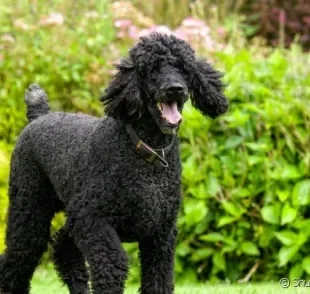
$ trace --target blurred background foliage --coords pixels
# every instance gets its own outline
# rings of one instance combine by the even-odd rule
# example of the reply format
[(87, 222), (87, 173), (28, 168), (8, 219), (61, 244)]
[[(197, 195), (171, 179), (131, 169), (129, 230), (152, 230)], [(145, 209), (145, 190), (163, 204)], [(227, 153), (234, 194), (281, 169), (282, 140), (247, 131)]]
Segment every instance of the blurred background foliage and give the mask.
[[(240, 282), (270, 280), (282, 277), (310, 277), (310, 113), (309, 0), (283, 1), (269, 0), (247, 1), (243, 0), (233, 1), (192, 0), (72, 1), (53, 0), (48, 2), (16, 0), (14, 4), (8, 0), (2, 0), (0, 6), (0, 237), (0, 252), (4, 249), (5, 216), (8, 203), (7, 191), (10, 157), (16, 138), (26, 123), (23, 97), (25, 88), (32, 82), (38, 82), (48, 93), (52, 109), (86, 113), (101, 116), (103, 112), (97, 99), (115, 71), (113, 66), (141, 36), (155, 31), (174, 34), (186, 40), (203, 56), (225, 73), (226, 93), (230, 100), (230, 109), (226, 115), (214, 121), (204, 118), (188, 104), (184, 110), (184, 122), (181, 129), (181, 153), (183, 164), (183, 205), (178, 222), (179, 234), (176, 256), (176, 277), (179, 282), (216, 281)], [(136, 244), (125, 244), (132, 265), (129, 282), (136, 283), (139, 278)], [(59, 214), (53, 221), (52, 234), (62, 225), (64, 216)], [(50, 261), (50, 252), (43, 259), (43, 266)]]

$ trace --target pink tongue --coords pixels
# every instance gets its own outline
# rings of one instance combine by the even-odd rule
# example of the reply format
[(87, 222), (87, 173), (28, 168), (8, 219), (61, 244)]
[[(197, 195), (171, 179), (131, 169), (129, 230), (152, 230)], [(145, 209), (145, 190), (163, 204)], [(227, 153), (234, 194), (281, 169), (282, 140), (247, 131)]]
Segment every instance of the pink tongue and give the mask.
[(170, 104), (166, 103), (161, 103), (162, 107), (162, 115), (169, 123), (173, 124), (177, 124), (182, 118), (182, 117), (179, 111), (178, 112), (177, 104), (178, 103), (174, 102)]

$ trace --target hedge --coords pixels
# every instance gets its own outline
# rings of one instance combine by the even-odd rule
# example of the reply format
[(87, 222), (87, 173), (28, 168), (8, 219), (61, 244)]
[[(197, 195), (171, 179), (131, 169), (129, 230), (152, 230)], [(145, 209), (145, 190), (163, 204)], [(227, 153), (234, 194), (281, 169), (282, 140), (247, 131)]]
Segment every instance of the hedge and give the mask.
[[(225, 72), (226, 93), (230, 100), (230, 108), (227, 114), (214, 121), (203, 117), (188, 104), (184, 110), (184, 122), (180, 131), (183, 168), (183, 204), (178, 221), (179, 233), (176, 255), (176, 276), (179, 281), (190, 281), (247, 280), (253, 274), (252, 279), (257, 281), (275, 279), (282, 277), (306, 277), (310, 275), (310, 254), (309, 250), (310, 218), (308, 207), (310, 200), (310, 58), (294, 45), (290, 50), (275, 50), (269, 55), (258, 54), (248, 49), (237, 52), (218, 52), (212, 56), (216, 66)], [(71, 30), (70, 26), (39, 28), (29, 31), (13, 28), (16, 40), (5, 43), (6, 49), (1, 51), (0, 70), (0, 250), (4, 249), (3, 240), (4, 221), (7, 204), (7, 186), (10, 155), (17, 136), (26, 123), (23, 99), (24, 89), (33, 81), (40, 83), (50, 96), (52, 109), (88, 113), (99, 116), (103, 113), (97, 98), (111, 76), (111, 63), (128, 49), (128, 44), (116, 42), (110, 17), (102, 17), (94, 23), (81, 19), (79, 29)], [(130, 260), (133, 265), (130, 281), (135, 283), (138, 279), (137, 246), (126, 244), (126, 248), (130, 254)], [(62, 218), (55, 218), (53, 232), (62, 224)]]
[(298, 277), (310, 274), (310, 253), (309, 249), (310, 221), (308, 207), (310, 200), (310, 105), (309, 62), (309, 55), (302, 55), (298, 48), (293, 47), (290, 52), (275, 50), (270, 56), (258, 58), (244, 50), (235, 54), (218, 54), (219, 61), (224, 65), (228, 86), (226, 90), (231, 106), (227, 115), (216, 121), (205, 120), (190, 108), (186, 109), (186, 121), (181, 133), (182, 139), (184, 206), (183, 212), (179, 220), (180, 236), (178, 248), (178, 270), (187, 269), (191, 276), (203, 279), (227, 279), (233, 281), (239, 280), (252, 270), (256, 270), (253, 280), (266, 280), (284, 277)]

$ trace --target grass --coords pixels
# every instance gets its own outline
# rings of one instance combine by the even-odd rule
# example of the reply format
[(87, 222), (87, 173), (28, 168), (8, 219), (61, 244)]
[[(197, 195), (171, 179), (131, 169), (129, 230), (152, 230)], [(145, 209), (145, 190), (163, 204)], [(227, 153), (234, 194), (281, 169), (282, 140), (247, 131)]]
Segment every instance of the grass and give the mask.
[[(309, 293), (309, 288), (295, 288), (292, 286), (287, 289), (282, 289), (278, 283), (265, 283), (263, 284), (255, 284), (233, 285), (197, 285), (177, 286), (176, 289), (175, 294), (208, 294), (206, 293), (215, 294), (277, 294), (281, 293), (286, 294), (294, 294), (292, 293), (304, 294)], [(58, 280), (55, 273), (52, 269), (45, 270), (39, 269), (41, 270), (37, 270), (32, 283), (32, 294), (69, 294), (65, 287), (62, 287), (61, 283)], [(137, 293), (138, 287), (129, 287), (125, 292), (125, 294), (132, 294)]]

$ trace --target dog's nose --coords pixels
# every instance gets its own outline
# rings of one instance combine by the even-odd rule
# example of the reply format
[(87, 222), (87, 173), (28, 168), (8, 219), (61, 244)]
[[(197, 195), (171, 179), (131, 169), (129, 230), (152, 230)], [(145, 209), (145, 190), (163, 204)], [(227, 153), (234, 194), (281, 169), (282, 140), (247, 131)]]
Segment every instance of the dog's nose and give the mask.
[(167, 89), (167, 91), (171, 94), (176, 94), (180, 93), (184, 91), (184, 86), (180, 83), (174, 83), (170, 85)]

